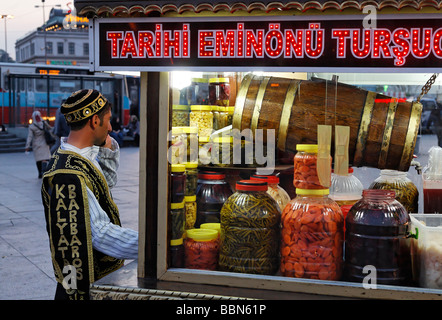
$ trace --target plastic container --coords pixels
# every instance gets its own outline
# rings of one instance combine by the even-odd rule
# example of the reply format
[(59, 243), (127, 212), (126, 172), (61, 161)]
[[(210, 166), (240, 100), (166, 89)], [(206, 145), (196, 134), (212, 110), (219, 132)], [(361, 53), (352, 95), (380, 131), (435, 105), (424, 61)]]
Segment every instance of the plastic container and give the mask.
[(396, 199), (406, 208), (408, 213), (418, 213), (418, 203), (419, 193), (417, 188), (411, 180), (407, 178), (407, 172), (398, 171), (394, 170), (380, 170), (380, 176), (370, 185), (369, 189), (375, 189), (394, 190)]
[(197, 211), (196, 195), (191, 195), (193, 196), (186, 196), (184, 197), (185, 207), (185, 230), (193, 229), (196, 221)]
[(183, 158), (184, 158), (183, 162), (195, 162), (197, 161), (198, 153), (198, 128), (196, 127), (185, 126), (183, 127), (178, 127), (172, 128), (172, 130), (176, 128), (176, 129), (181, 130), (182, 137), (184, 141), (182, 142), (185, 144), (185, 148)]
[(316, 170), (317, 166), (317, 160), (318, 146), (314, 144), (299, 144), (296, 146), (297, 152), (294, 157), (294, 184), (295, 188), (304, 189), (327, 189), (320, 184), (319, 178)]
[(429, 158), (428, 165), (424, 169), (422, 177), (423, 179), (423, 202), (424, 213), (442, 213), (442, 147), (432, 147), (429, 151)]
[(189, 118), (189, 122), (191, 127), (198, 127), (198, 136), (200, 137), (211, 136), (213, 129), (213, 114), (211, 110), (211, 105), (192, 105), (190, 114)]
[(189, 126), (189, 106), (187, 105), (173, 105), (172, 108), (172, 127), (185, 126)]
[(211, 105), (225, 106), (225, 107), (229, 106), (230, 93), (230, 89), (229, 78), (209, 78), (209, 100)]
[(186, 182), (185, 165), (181, 164), (171, 164), (171, 169), (170, 178), (171, 176), (170, 192), (171, 202), (174, 203), (179, 203), (183, 202), (184, 198)]
[(343, 229), (344, 219), (338, 204), (328, 197), (329, 189), (296, 189), (297, 197), (290, 202), (283, 211), (281, 219), (281, 260), (280, 269), (282, 276), (326, 280), (338, 280), (342, 277), (343, 263)]
[(211, 148), (212, 144), (210, 140), (210, 137), (206, 136), (207, 137), (199, 137), (198, 140), (198, 164), (202, 166), (207, 165), (211, 163)]
[(181, 239), (170, 240), (169, 253), (169, 267), (172, 268), (183, 268), (184, 266), (184, 251), (183, 238), (179, 238)]
[(216, 230), (204, 229), (192, 229), (187, 231), (187, 237), (184, 244), (185, 250), (185, 267), (193, 269), (217, 270), (219, 249), (218, 233)]
[(411, 222), (410, 232), (414, 234), (414, 237), (411, 241), (412, 266), (413, 274), (413, 278), (416, 284), (421, 287), (437, 289), (442, 289), (442, 215), (438, 214), (410, 214)]
[(191, 83), (187, 88), (187, 101), (188, 105), (207, 105), (209, 102), (209, 98), (208, 79), (204, 78), (193, 78), (191, 79)]
[(278, 205), (274, 199), (267, 194), (267, 183), (255, 180), (241, 180), (236, 183), (236, 191), (226, 202), (222, 208), (221, 213), (221, 238), (219, 264), (220, 270), (234, 272), (273, 275), (278, 270), (279, 250), (279, 242), (280, 234), (279, 230), (280, 216), (280, 210)]
[(172, 127), (169, 140), (171, 144), (168, 150), (168, 159), (169, 163), (173, 164), (177, 164), (182, 163), (186, 161), (186, 135), (184, 132), (183, 127)]
[(274, 175), (258, 175), (254, 174), (256, 175), (251, 175), (250, 179), (253, 180), (257, 180), (267, 182), (268, 186), (267, 192), (278, 204), (282, 212), (287, 204), (291, 200), (289, 195), (288, 194), (279, 184), (279, 177)]
[(407, 236), (410, 220), (407, 210), (395, 198), (395, 191), (385, 190), (365, 189), (363, 193), (363, 198), (351, 207), (346, 219), (345, 250), (345, 264), (347, 280), (362, 283), (367, 276), (363, 271), (365, 266), (373, 266), (376, 270), (376, 284), (403, 285), (410, 284), (411, 275), (410, 240)]
[(231, 106), (227, 107), (226, 108), (228, 114), (227, 119), (227, 126), (232, 125), (233, 121), (234, 109), (234, 107), (229, 107)]
[(227, 126), (228, 124), (228, 114), (227, 107), (220, 107), (222, 106), (218, 107), (218, 114), (219, 112), (218, 121), (218, 129), (221, 129)]
[(219, 129), (219, 107), (216, 105), (212, 105), (211, 108), (211, 110), (213, 114), (213, 130), (215, 130), (215, 131)]
[(225, 180), (225, 174), (216, 172), (202, 172), (198, 174), (198, 185), (196, 194), (197, 200), (197, 219), (194, 227), (198, 228), (202, 223), (220, 223), (220, 212), (225, 202), (233, 193), (233, 192), (230, 186)]
[(205, 223), (200, 225), (200, 229), (207, 229), (216, 230), (218, 233), (218, 237), (220, 237), (221, 231), (221, 227), (220, 223)]
[(185, 187), (185, 191), (184, 195), (187, 196), (191, 196), (196, 195), (196, 191), (198, 182), (198, 163), (196, 162), (187, 162), (183, 165), (185, 165), (186, 181)]
[(219, 167), (226, 167), (233, 166), (234, 162), (233, 155), (233, 137), (229, 136), (217, 136), (213, 138), (211, 154), (211, 161), (212, 165)]
[(170, 221), (171, 239), (174, 240), (182, 238), (184, 234), (185, 218), (185, 208), (184, 201), (180, 203), (171, 203), (170, 208)]

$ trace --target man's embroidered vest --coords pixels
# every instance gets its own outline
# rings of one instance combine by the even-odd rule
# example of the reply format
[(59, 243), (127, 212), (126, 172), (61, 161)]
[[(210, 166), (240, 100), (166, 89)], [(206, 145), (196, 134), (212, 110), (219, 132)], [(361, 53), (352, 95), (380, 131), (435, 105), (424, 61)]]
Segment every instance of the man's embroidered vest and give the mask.
[(42, 190), (42, 199), (45, 211), (46, 225), (49, 237), (51, 253), (56, 280), (64, 286), (68, 299), (89, 299), (89, 287), (91, 283), (116, 270), (123, 265), (123, 260), (117, 259), (104, 254), (92, 248), (91, 225), (86, 186), (93, 192), (101, 207), (107, 214), (111, 222), (117, 225), (121, 225), (117, 206), (113, 201), (106, 181), (102, 173), (88, 160), (73, 152), (58, 149), (48, 164), (48, 169), (43, 177)]

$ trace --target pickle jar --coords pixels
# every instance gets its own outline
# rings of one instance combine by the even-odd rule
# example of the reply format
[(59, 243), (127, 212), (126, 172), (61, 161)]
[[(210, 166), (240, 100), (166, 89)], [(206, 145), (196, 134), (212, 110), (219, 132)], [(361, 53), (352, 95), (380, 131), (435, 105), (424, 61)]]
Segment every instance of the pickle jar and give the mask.
[(352, 206), (346, 217), (345, 250), (345, 268), (346, 280), (362, 283), (367, 276), (364, 266), (372, 266), (376, 272), (376, 280), (378, 284), (395, 285), (409, 285), (412, 276), (411, 269), (410, 240), (408, 233), (410, 219), (406, 209), (395, 198), (395, 191), (378, 189), (363, 189), (362, 199)]
[(171, 144), (168, 150), (168, 159), (169, 163), (173, 164), (177, 164), (185, 162), (186, 158), (186, 136), (184, 132), (183, 127), (172, 127), (172, 130), (170, 132), (170, 136), (169, 141), (171, 141)]
[(228, 124), (228, 116), (227, 107), (218, 107), (219, 118), (218, 119), (218, 129), (221, 129), (227, 126)]
[(211, 110), (211, 105), (192, 105), (189, 120), (190, 118), (190, 126), (198, 128), (198, 137), (209, 136), (212, 134), (213, 128), (213, 114)]
[(191, 196), (196, 195), (196, 192), (198, 180), (198, 163), (196, 162), (188, 162), (184, 164), (185, 166), (186, 179), (185, 192), (185, 196)]
[(200, 229), (207, 229), (216, 230), (218, 233), (218, 239), (220, 236), (221, 232), (221, 228), (220, 223), (205, 223), (200, 225)]
[(183, 268), (184, 266), (184, 251), (183, 238), (178, 238), (180, 239), (175, 239), (170, 241), (169, 252), (169, 267), (172, 268)]
[(198, 174), (198, 183), (196, 196), (197, 198), (197, 220), (195, 224), (195, 228), (199, 228), (202, 223), (220, 223), (220, 212), (225, 202), (233, 193), (229, 183), (225, 179), (225, 174), (223, 173), (208, 171), (203, 171)]
[(211, 108), (211, 110), (213, 114), (213, 130), (215, 130), (215, 131), (219, 129), (219, 107), (216, 105), (212, 105)]
[(196, 195), (191, 195), (193, 196), (186, 196), (184, 197), (185, 205), (185, 230), (193, 229), (196, 221), (197, 212)]
[(173, 105), (172, 108), (172, 127), (187, 126), (189, 126), (189, 106), (187, 105)]
[(221, 211), (221, 231), (219, 265), (220, 270), (232, 272), (272, 275), (277, 272), (279, 263), (279, 243), (280, 233), (279, 225), (281, 212), (277, 203), (267, 192), (267, 183), (255, 180), (241, 180), (236, 183), (236, 191), (224, 204)]
[(204, 78), (193, 78), (191, 79), (191, 83), (187, 88), (187, 99), (188, 105), (206, 105), (209, 103), (208, 100), (209, 95), (208, 88), (208, 79)]
[(185, 219), (185, 208), (184, 201), (180, 203), (171, 203), (170, 206), (170, 221), (171, 239), (177, 239), (182, 238), (184, 233)]
[(186, 184), (186, 182), (185, 165), (181, 164), (171, 164), (171, 171), (170, 175), (171, 177), (171, 181), (170, 185), (171, 187), (170, 191), (171, 201), (173, 203), (179, 203), (183, 202)]
[(395, 190), (395, 198), (406, 208), (408, 213), (418, 213), (418, 203), (419, 193), (417, 188), (411, 180), (407, 176), (407, 172), (398, 171), (394, 170), (381, 170), (380, 175), (369, 187), (369, 189), (374, 189)]
[(187, 237), (184, 244), (185, 252), (185, 268), (210, 270), (217, 270), (219, 250), (218, 232), (216, 230), (204, 229), (191, 229), (187, 231)]
[(211, 162), (214, 166), (221, 167), (227, 167), (233, 165), (233, 137), (227, 136), (216, 136), (213, 140), (212, 148), (211, 153)]
[(211, 146), (212, 144), (209, 136), (205, 136), (207, 137), (198, 137), (198, 165), (207, 165), (211, 163)]
[(317, 172), (317, 160), (318, 146), (315, 144), (298, 144), (296, 147), (297, 152), (294, 157), (294, 181), (293, 181), (295, 188), (304, 189), (327, 189), (321, 185)]
[(344, 219), (339, 205), (328, 197), (329, 189), (296, 189), (297, 197), (289, 202), (282, 213), (281, 220), (281, 258), (280, 271), (283, 276), (301, 278), (328, 280), (339, 280), (342, 274), (343, 266), (343, 229)]
[(183, 161), (191, 162), (195, 162), (197, 161), (198, 153), (198, 128), (196, 127), (184, 126), (186, 127), (181, 127), (183, 132), (183, 137), (186, 145), (185, 154), (185, 160)]
[(229, 106), (230, 93), (230, 89), (229, 78), (209, 78), (209, 101), (211, 105), (225, 106)]
[(231, 106), (227, 107), (226, 108), (228, 117), (227, 115), (227, 122), (226, 126), (232, 125), (233, 121), (234, 109), (234, 107), (229, 107)]
[(289, 201), (291, 200), (289, 195), (288, 194), (279, 184), (279, 177), (274, 175), (260, 175), (254, 174), (256, 175), (251, 175), (250, 179), (253, 180), (265, 181), (268, 185), (267, 193), (277, 202), (282, 212)]

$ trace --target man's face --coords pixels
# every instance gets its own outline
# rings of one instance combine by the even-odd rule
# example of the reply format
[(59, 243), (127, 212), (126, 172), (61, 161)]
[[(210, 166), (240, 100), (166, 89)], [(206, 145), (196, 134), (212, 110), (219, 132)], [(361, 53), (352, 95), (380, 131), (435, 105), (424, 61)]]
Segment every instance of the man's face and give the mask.
[(95, 133), (95, 140), (94, 145), (101, 146), (105, 144), (106, 142), (107, 135), (112, 131), (112, 127), (110, 122), (112, 115), (111, 110), (104, 115), (103, 120), (101, 123), (100, 120), (97, 115), (98, 121), (98, 126), (96, 126)]

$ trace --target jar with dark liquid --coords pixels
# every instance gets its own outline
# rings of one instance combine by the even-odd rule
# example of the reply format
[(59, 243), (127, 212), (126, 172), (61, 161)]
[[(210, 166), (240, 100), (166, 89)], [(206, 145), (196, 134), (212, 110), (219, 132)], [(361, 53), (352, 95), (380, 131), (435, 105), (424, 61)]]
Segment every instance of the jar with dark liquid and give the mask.
[(376, 268), (376, 284), (398, 285), (407, 285), (411, 279), (410, 241), (406, 236), (410, 221), (406, 208), (395, 199), (395, 192), (390, 190), (370, 190), (363, 190), (362, 199), (352, 206), (346, 218), (345, 249), (345, 270), (346, 280), (362, 283), (367, 276), (371, 276), (364, 269), (367, 265)]

